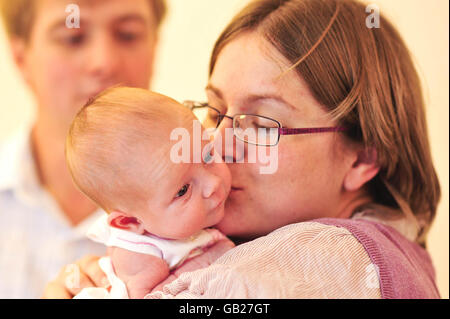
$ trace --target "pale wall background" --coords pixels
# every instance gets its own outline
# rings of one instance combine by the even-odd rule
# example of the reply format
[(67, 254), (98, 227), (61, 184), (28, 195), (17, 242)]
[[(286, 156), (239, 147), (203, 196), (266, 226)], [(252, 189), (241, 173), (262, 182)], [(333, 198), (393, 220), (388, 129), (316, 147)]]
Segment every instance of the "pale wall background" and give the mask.
[[(369, 2), (378, 4), (382, 13), (388, 16), (398, 27), (412, 51), (423, 79), (425, 94), (427, 101), (427, 112), (433, 156), (442, 186), (442, 198), (437, 216), (429, 237), (429, 247), (437, 272), (438, 284), (443, 298), (449, 298), (449, 118), (449, 0), (378, 0)], [(246, 4), (249, 0), (168, 0), (170, 13), (164, 26), (153, 89), (179, 100), (188, 99), (204, 99), (203, 89), (207, 81), (209, 56), (216, 38), (235, 13)], [(6, 136), (33, 117), (33, 100), (20, 78), (12, 63), (3, 30), (0, 31), (0, 141)]]

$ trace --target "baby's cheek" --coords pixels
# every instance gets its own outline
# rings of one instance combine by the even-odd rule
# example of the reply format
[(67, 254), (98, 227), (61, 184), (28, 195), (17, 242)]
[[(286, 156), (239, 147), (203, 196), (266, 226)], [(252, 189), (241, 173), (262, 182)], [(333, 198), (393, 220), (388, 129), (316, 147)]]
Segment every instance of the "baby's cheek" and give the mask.
[(175, 217), (168, 221), (166, 229), (176, 239), (184, 239), (190, 236), (204, 228), (208, 217), (205, 211), (202, 207), (198, 205), (192, 204), (181, 212)]

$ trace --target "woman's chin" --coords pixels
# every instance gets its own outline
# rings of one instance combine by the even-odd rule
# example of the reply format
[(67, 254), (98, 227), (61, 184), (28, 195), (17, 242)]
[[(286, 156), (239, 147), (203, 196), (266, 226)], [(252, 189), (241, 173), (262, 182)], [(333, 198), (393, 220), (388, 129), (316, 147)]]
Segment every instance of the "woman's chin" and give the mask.
[(234, 236), (241, 233), (246, 230), (246, 224), (241, 221), (241, 214), (239, 209), (234, 208), (232, 203), (229, 199), (225, 202), (224, 209), (224, 213), (223, 217), (216, 226), (216, 228), (226, 235), (229, 236)]
[(242, 223), (238, 220), (230, 216), (225, 215), (224, 217), (215, 227), (220, 231), (227, 236), (238, 237), (246, 238), (249, 237), (253, 237), (249, 235), (249, 231), (248, 227), (246, 227), (245, 223)]
[(225, 213), (223, 217), (215, 226), (216, 228), (226, 235), (230, 235), (233, 231), (233, 222), (230, 218), (229, 219)]

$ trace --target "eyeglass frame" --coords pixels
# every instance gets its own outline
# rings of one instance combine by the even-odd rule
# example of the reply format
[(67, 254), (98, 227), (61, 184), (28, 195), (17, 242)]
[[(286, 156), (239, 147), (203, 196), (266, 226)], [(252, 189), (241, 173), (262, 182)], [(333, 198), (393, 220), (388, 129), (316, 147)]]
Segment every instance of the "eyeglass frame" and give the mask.
[[(312, 134), (316, 133), (337, 132), (344, 132), (348, 130), (348, 128), (339, 126), (333, 127), (306, 128), (284, 128), (282, 124), (279, 121), (272, 118), (260, 115), (254, 114), (235, 114), (234, 116), (230, 116), (223, 114), (217, 109), (213, 107), (206, 102), (201, 102), (186, 100), (182, 104), (189, 108), (192, 112), (195, 109), (204, 108), (208, 108), (212, 109), (218, 113), (218, 119), (217, 126), (214, 128), (217, 129), (222, 122), (224, 118), (231, 119), (233, 124), (233, 132), (234, 136), (245, 143), (258, 146), (266, 146), (270, 147), (278, 145), (279, 142), (282, 135), (293, 135)], [(250, 142), (246, 141), (241, 138), (236, 134), (235, 121), (238, 116), (254, 116), (262, 118), (273, 121), (278, 124), (278, 138), (275, 144), (271, 145), (267, 145)]]

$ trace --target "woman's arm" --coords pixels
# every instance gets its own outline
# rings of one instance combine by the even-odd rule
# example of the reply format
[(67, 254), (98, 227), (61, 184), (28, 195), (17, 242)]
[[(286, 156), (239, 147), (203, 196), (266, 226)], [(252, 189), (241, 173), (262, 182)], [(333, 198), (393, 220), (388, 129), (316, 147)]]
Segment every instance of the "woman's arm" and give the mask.
[(364, 248), (354, 236), (346, 229), (314, 222), (306, 222), (286, 226), (268, 235), (239, 246), (220, 258), (212, 265), (204, 269), (183, 274), (178, 279), (163, 287), (161, 291), (152, 292), (146, 298), (158, 299), (187, 298), (238, 298), (242, 299), (277, 298), (381, 298), (376, 270)]

